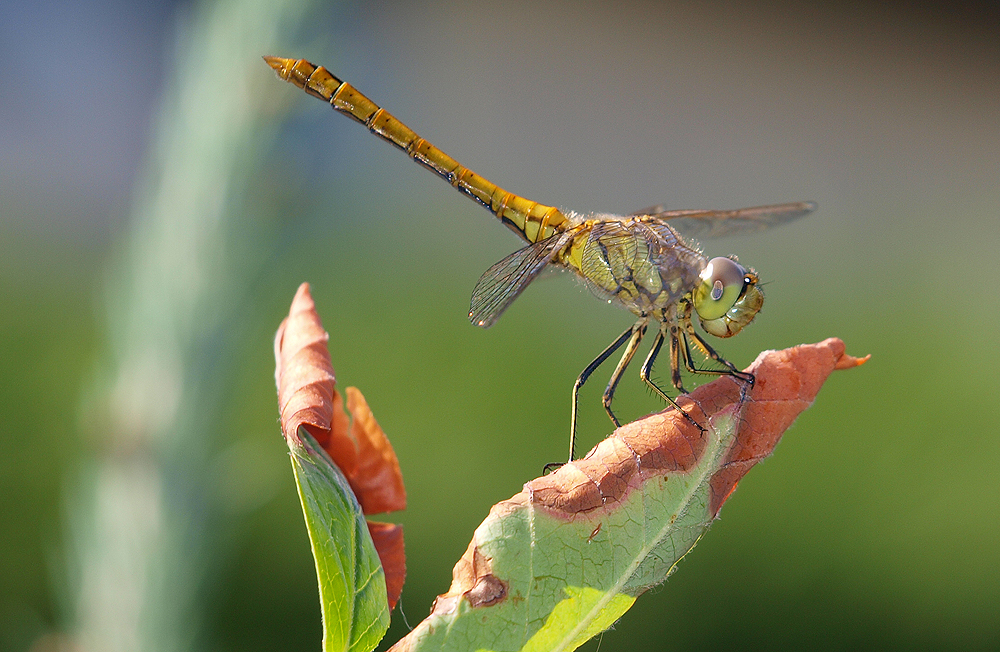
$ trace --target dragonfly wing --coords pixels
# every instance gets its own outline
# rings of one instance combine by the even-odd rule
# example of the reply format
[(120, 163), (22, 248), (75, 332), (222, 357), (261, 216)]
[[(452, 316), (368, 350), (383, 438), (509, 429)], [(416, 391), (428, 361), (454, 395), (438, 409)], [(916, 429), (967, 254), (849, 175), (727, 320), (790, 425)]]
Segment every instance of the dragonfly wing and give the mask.
[(573, 237), (573, 232), (561, 232), (516, 251), (495, 264), (482, 275), (473, 292), (469, 316), (471, 322), (485, 328), (492, 326), (509, 306), (556, 255)]
[(747, 208), (728, 211), (694, 210), (656, 210), (663, 208), (659, 206), (635, 213), (635, 215), (647, 215), (662, 222), (668, 222), (670, 226), (687, 236), (703, 238), (719, 237), (729, 235), (756, 232), (794, 220), (816, 210), (816, 202), (798, 202), (793, 203)]

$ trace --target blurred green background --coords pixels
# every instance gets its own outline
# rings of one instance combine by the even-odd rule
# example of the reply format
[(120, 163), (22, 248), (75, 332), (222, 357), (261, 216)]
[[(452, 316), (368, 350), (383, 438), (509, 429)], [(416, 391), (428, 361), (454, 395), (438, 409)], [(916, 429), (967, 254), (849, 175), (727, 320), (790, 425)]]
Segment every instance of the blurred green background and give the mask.
[[(600, 649), (1000, 649), (1000, 437), (997, 432), (1000, 206), (1000, 12), (990, 3), (815, 3), (632, 2), (384, 3), (48, 1), (0, 6), (0, 332), (0, 650), (317, 649), (321, 633), (314, 571), (276, 415), (271, 338), (300, 281), (311, 282), (341, 385), (360, 386), (399, 454), (411, 505), (404, 514), (409, 573), (401, 604), (411, 625), (423, 618), (488, 509), (564, 454), (571, 384), (579, 371), (631, 321), (564, 275), (535, 283), (492, 330), (476, 329), (466, 319), (471, 288), (484, 270), (520, 245), (492, 217), (356, 125), (276, 78), (258, 55), (302, 56), (331, 69), (461, 162), (513, 192), (567, 209), (627, 212), (662, 202), (673, 208), (729, 208), (799, 200), (818, 200), (817, 214), (771, 233), (703, 243), (709, 255), (737, 254), (767, 281), (767, 305), (751, 328), (718, 348), (741, 367), (763, 350), (839, 336), (853, 355), (873, 354), (866, 367), (834, 375), (770, 460), (747, 476), (711, 531), (668, 582), (644, 597), (602, 640)], [(587, 449), (612, 429), (600, 406), (603, 377), (583, 391), (580, 437)], [(661, 408), (631, 373), (618, 391), (620, 414), (630, 419)], [(386, 645), (407, 631), (397, 611)]]

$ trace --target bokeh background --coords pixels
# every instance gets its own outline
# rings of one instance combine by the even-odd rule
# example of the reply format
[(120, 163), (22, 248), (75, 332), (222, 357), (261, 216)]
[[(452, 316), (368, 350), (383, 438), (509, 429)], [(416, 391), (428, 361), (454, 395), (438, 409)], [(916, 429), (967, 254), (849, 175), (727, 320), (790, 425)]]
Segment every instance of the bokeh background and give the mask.
[[(760, 351), (838, 336), (869, 365), (835, 375), (767, 462), (749, 474), (710, 532), (666, 584), (644, 596), (600, 642), (601, 649), (1000, 649), (1000, 434), (997, 429), (1000, 215), (1000, 16), (993, 3), (466, 2), (344, 3), (236, 0), (153, 2), (41, 0), (0, 6), (0, 294), (0, 650), (307, 650), (319, 647), (320, 621), (313, 566), (276, 416), (271, 337), (300, 282), (309, 280), (326, 326), (340, 384), (360, 386), (397, 449), (410, 495), (405, 527), (409, 574), (401, 605), (411, 625), (423, 618), (487, 510), (564, 453), (572, 379), (630, 320), (563, 275), (535, 283), (494, 328), (484, 332), (466, 321), (469, 294), (482, 271), (520, 245), (491, 216), (360, 128), (275, 77), (258, 55), (303, 56), (331, 68), (462, 163), (518, 194), (569, 209), (626, 212), (661, 202), (676, 208), (727, 208), (812, 199), (821, 207), (812, 217), (763, 235), (703, 243), (711, 255), (737, 254), (766, 280), (767, 304), (751, 328), (718, 348), (742, 367)], [(580, 433), (586, 449), (610, 432), (596, 380), (584, 390)], [(621, 414), (633, 419), (661, 407), (631, 374), (618, 391)], [(407, 631), (397, 611), (386, 645)]]

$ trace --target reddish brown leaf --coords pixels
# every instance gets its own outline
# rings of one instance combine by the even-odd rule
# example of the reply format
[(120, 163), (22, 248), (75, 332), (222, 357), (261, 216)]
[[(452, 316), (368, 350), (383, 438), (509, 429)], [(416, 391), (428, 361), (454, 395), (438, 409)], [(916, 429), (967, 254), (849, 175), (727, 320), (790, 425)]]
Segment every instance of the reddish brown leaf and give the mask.
[[(379, 426), (360, 391), (352, 387), (347, 388), (348, 407), (353, 417), (353, 425), (344, 411), (341, 397), (335, 387), (335, 378), (327, 345), (329, 337), (323, 328), (307, 285), (303, 282), (293, 300), (289, 315), (280, 325), (275, 338), (276, 377), (283, 435), (290, 443), (303, 444), (298, 434), (300, 425), (308, 431), (345, 475), (365, 514), (399, 511), (406, 507), (405, 490), (397, 458), (387, 437)], [(390, 610), (397, 602), (405, 577), (405, 559), (401, 526), (368, 521), (369, 528), (384, 569)]]
[(372, 514), (404, 510), (406, 506), (406, 495), (398, 460), (389, 442), (359, 390), (349, 386), (346, 391), (348, 409), (353, 417), (351, 432), (358, 448), (358, 466), (354, 473), (347, 476), (366, 514)]
[(402, 526), (397, 524), (368, 521), (368, 527), (384, 570), (389, 608), (393, 609), (399, 598), (404, 582), (406, 573), (404, 544)]
[[(678, 402), (699, 424), (741, 410), (742, 422), (733, 447), (712, 481), (713, 494), (712, 513), (716, 514), (739, 480), (754, 465), (772, 452), (782, 434), (800, 413), (811, 404), (823, 383), (832, 371), (860, 365), (868, 360), (847, 355), (842, 340), (831, 338), (817, 344), (803, 345), (780, 351), (765, 351), (746, 369), (757, 377), (747, 401), (742, 400), (743, 385), (730, 377), (722, 377), (678, 398)], [(639, 483), (654, 476), (685, 471), (696, 464), (705, 448), (707, 435), (675, 410), (670, 409), (621, 427), (582, 458), (562, 467), (555, 473), (537, 479), (525, 486), (533, 503), (565, 518), (611, 506)]]
[(322, 326), (306, 283), (298, 289), (289, 314), (280, 326), (275, 338), (276, 370), (283, 433), (288, 440), (298, 439), (297, 428), (303, 425), (330, 456), (347, 477), (366, 514), (405, 510), (405, 491), (397, 458), (387, 438), (375, 419), (359, 389), (347, 387), (348, 409), (353, 417), (352, 424), (343, 410), (327, 346), (328, 336)]
[(281, 426), (286, 440), (301, 443), (296, 430), (303, 425), (348, 477), (355, 470), (357, 463), (357, 449), (349, 434), (349, 420), (342, 408), (342, 401), (335, 387), (335, 378), (327, 346), (328, 336), (322, 326), (307, 284), (303, 283), (299, 288), (292, 302), (289, 315), (280, 325), (275, 337), (276, 381), (278, 388)]
[[(672, 408), (621, 427), (582, 458), (565, 465), (555, 472), (527, 483), (523, 492), (492, 507), (489, 519), (500, 518), (530, 504), (553, 516), (570, 521), (586, 514), (595, 519), (597, 514), (615, 509), (627, 492), (654, 478), (685, 471), (695, 466), (706, 446), (707, 435)], [(742, 408), (742, 422), (734, 442), (711, 481), (712, 492), (711, 515), (715, 516), (742, 476), (756, 463), (771, 453), (790, 423), (810, 405), (831, 371), (858, 366), (868, 360), (847, 355), (842, 340), (831, 338), (817, 344), (801, 345), (783, 351), (764, 351), (748, 369), (757, 379), (748, 401), (741, 401), (742, 385), (727, 376), (716, 380), (677, 400), (700, 424), (715, 417), (730, 415)], [(481, 556), (474, 538), (453, 571), (453, 581), (448, 593), (437, 598), (432, 614), (443, 614), (454, 610), (460, 598), (472, 603), (479, 587), (493, 579), (489, 562)], [(406, 650), (405, 639), (398, 644)]]
[[(803, 345), (780, 351), (765, 352), (747, 369), (756, 375), (757, 381), (742, 411), (743, 422), (735, 442), (712, 481), (712, 513), (716, 514), (742, 477), (757, 463), (772, 453), (782, 435), (802, 411), (811, 405), (823, 383), (833, 370), (850, 368), (864, 364), (871, 356), (859, 359), (846, 354), (843, 341), (831, 338), (814, 345)], [(726, 378), (730, 386), (722, 391), (730, 402), (738, 399), (739, 391), (735, 382)], [(700, 397), (698, 390), (692, 393), (692, 398), (706, 403), (720, 400), (717, 396)]]

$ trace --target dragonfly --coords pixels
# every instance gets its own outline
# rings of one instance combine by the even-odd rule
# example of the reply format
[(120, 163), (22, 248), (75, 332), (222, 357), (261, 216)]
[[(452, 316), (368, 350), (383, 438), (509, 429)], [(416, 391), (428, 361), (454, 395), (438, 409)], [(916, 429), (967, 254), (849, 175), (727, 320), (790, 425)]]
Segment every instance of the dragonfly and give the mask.
[[(475, 325), (488, 329), (546, 267), (570, 269), (599, 297), (632, 312), (637, 320), (604, 350), (578, 375), (572, 390), (569, 461), (575, 457), (579, 392), (593, 373), (615, 353), (625, 347), (602, 396), (603, 407), (616, 427), (622, 425), (611, 407), (616, 389), (647, 331), (655, 329), (651, 348), (640, 369), (640, 378), (653, 392), (704, 431), (652, 377), (652, 369), (663, 347), (667, 346), (673, 388), (686, 394), (681, 368), (694, 375), (729, 375), (752, 389), (754, 376), (737, 368), (717, 352), (692, 324), (695, 316), (705, 333), (724, 339), (737, 334), (754, 319), (765, 300), (756, 271), (740, 264), (735, 256), (707, 258), (690, 238), (752, 233), (794, 220), (816, 210), (816, 204), (808, 201), (730, 210), (668, 210), (659, 205), (626, 215), (564, 211), (511, 193), (458, 163), (354, 88), (325, 69), (305, 60), (264, 56), (280, 78), (329, 103), (333, 109), (361, 123), (482, 206), (528, 243), (491, 267), (479, 278), (472, 295), (469, 318)], [(692, 348), (718, 365), (707, 369), (696, 365)]]

